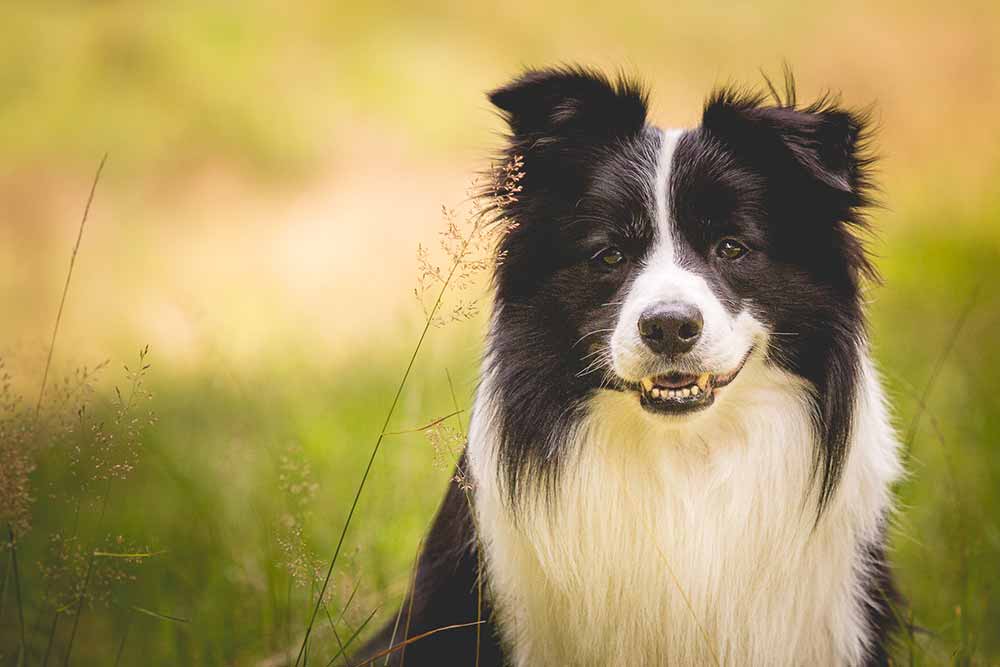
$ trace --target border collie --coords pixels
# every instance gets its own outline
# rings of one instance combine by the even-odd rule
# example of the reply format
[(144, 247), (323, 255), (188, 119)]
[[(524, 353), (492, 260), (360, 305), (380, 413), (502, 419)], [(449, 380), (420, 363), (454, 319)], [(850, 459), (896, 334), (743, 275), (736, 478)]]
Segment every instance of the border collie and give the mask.
[(872, 190), (865, 118), (827, 97), (806, 107), (797, 104), (790, 74), (783, 95), (768, 81), (769, 96), (729, 87), (710, 95), (697, 129), (665, 130), (647, 123), (647, 95), (636, 82), (581, 68), (531, 70), (488, 96), (511, 128), (503, 158), (524, 160), (520, 192), (503, 214), (515, 223), (500, 242), (494, 304), (463, 469), (474, 482), (470, 500), (453, 484), (431, 529), (395, 635), (391, 623), (365, 650), (369, 656), (408, 636), (483, 619), (479, 626), (442, 630), (392, 654), (392, 664), (489, 666), (820, 665), (885, 664), (898, 611), (885, 551), (892, 483), (902, 474), (897, 443), (866, 337), (862, 288), (876, 277), (860, 239)]

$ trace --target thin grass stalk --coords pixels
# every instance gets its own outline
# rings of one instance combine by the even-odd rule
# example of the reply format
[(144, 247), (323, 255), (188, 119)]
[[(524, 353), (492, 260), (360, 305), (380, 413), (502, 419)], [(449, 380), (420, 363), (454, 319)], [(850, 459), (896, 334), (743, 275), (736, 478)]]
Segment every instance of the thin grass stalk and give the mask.
[[(83, 235), (99, 181), (108, 157), (107, 151), (102, 157), (95, 174), (80, 223), (77, 238), (74, 244), (64, 285), (53, 329), (35, 409), (35, 421), (37, 425), (39, 417), (56, 342), (76, 260), (82, 240)], [(58, 612), (52, 623), (42, 665), (47, 665), (58, 621)], [(77, 519), (79, 514), (79, 506), (77, 506)]]
[[(311, 576), (310, 589), (310, 602), (313, 598), (312, 597), (315, 592), (315, 578)], [(307, 667), (308, 665), (309, 645), (306, 645), (305, 652), (303, 658), (303, 667)], [(289, 600), (289, 608), (291, 605), (291, 600)], [(319, 602), (322, 604), (322, 601)]]
[[(406, 597), (404, 593), (404, 599), (399, 605), (393, 626), (393, 630), (390, 637), (389, 644), (391, 646), (395, 642), (404, 607), (406, 604)], [(413, 582), (415, 581), (416, 573), (422, 549), (422, 541), (418, 545), (416, 556), (411, 572), (409, 596), (410, 598), (410, 609), (412, 612), (413, 586)], [(388, 667), (389, 656), (386, 657), (383, 667)]]
[(888, 606), (900, 628), (904, 632), (910, 664), (913, 667), (915, 659), (914, 646), (915, 640), (913, 630), (913, 623), (912, 608), (908, 612), (908, 618), (904, 618), (900, 609), (893, 601), (891, 597), (885, 589), (879, 586), (879, 591), (883, 600)]
[(344, 645), (344, 649), (333, 656), (327, 664), (327, 667), (331, 667), (336, 660), (338, 658), (345, 654), (344, 652), (356, 639), (380, 609), (375, 608), (365, 620), (352, 634)]
[(415, 428), (389, 432), (384, 435), (390, 436), (394, 436), (418, 433), (422, 433), (440, 424), (450, 418), (458, 415), (463, 411), (458, 410), (438, 418), (422, 426)]
[(22, 595), (17, 558), (16, 543), (15, 536), (12, 525), (8, 523), (8, 533), (12, 574), (16, 603), (18, 611), (19, 629), (19, 642), (18, 665), (23, 663), (26, 647), (26, 642)]
[(908, 661), (909, 667), (916, 667), (916, 654), (914, 650), (914, 643), (915, 641), (913, 627), (913, 612), (911, 608), (908, 615), (909, 621), (906, 627), (906, 631), (908, 638)]
[[(403, 611), (405, 599), (400, 604), (395, 619), (392, 632), (390, 637), (389, 644), (392, 645), (395, 641)], [(388, 667), (389, 656), (386, 656), (386, 659), (382, 667)]]
[(120, 665), (126, 642), (133, 619), (133, 613), (129, 610), (127, 613), (127, 618), (125, 627), (116, 655), (114, 667), (118, 667)]
[(5, 562), (3, 579), (0, 582), (0, 621), (2, 621), (4, 610), (5, 608), (7, 584), (11, 573), (12, 558), (8, 557)]
[[(48, 662), (57, 628), (60, 616), (60, 612), (57, 608), (54, 612), (53, 620), (47, 640), (45, 652), (43, 658), (42, 667), (46, 667)], [(79, 526), (81, 498), (77, 497), (75, 504), (73, 526), (71, 534), (73, 538), (77, 537)], [(44, 612), (44, 605), (36, 619), (31, 632), (31, 636), (35, 636), (42, 624)], [(52, 584), (52, 580), (48, 580), (45, 585), (42, 600), (46, 600), (51, 590)]]
[[(57, 629), (60, 617), (60, 613), (57, 608), (54, 612), (52, 624), (47, 639), (45, 652), (43, 656), (42, 667), (47, 667), (48, 661), (50, 655)], [(77, 496), (75, 504), (72, 537), (76, 539), (79, 529), (81, 498)], [(32, 631), (32, 636), (34, 636), (41, 625), (43, 619), (44, 609), (39, 613)], [(44, 593), (42, 597), (43, 600), (47, 599), (52, 586), (52, 580), (48, 580), (45, 585)]]
[(45, 652), (43, 658), (42, 667), (47, 667), (48, 661), (51, 653), (58, 624), (60, 618), (60, 614), (57, 610), (54, 615), (50, 631), (48, 635)]
[[(63, 663), (64, 667), (69, 667), (73, 647), (86, 597), (87, 590), (92, 577), (93, 569), (96, 558), (96, 549), (93, 549), (90, 555), (84, 580), (77, 603), (70, 635)], [(97, 525), (97, 533), (100, 534), (104, 521), (108, 504), (111, 482), (111, 477), (109, 476), (106, 483), (102, 501), (101, 509)]]
[(82, 611), (85, 601), (85, 597), (92, 575), (95, 558), (91, 557), (88, 562), (88, 566), (86, 571), (84, 580), (74, 613), (73, 623), (63, 662), (64, 667), (69, 667), (72, 650), (77, 632)]
[(430, 636), (449, 630), (460, 629), (483, 623), (480, 621), (476, 621), (467, 623), (449, 625), (433, 629), (415, 636), (405, 641), (390, 647), (374, 655), (366, 661), (355, 666), (356, 667), (363, 667), (370, 666), (378, 659), (389, 655), (402, 649), (406, 646), (414, 643)]
[[(277, 568), (275, 564), (278, 558), (274, 555), (274, 547), (272, 541), (272, 529), (269, 527), (264, 533), (264, 538), (266, 542), (266, 552), (268, 556), (269, 565), (267, 569), (267, 589), (270, 605), (270, 616), (267, 623), (273, 627), (280, 628), (280, 612), (277, 589), (276, 577)], [(276, 633), (269, 633), (269, 650), (273, 652), (277, 651), (278, 646)]]
[(68, 270), (51, 338), (41, 384), (35, 410), (35, 416), (36, 422), (39, 416), (58, 332), (77, 256), (86, 224), (99, 180), (109, 154), (105, 153), (100, 162), (91, 186), (90, 192), (78, 230), (78, 235), (71, 256)]
[[(482, 619), (483, 586), (482, 555), (483, 551), (478, 526), (478, 520), (469, 491), (466, 489), (464, 493), (470, 510), (470, 516), (474, 526), (476, 539), (477, 605), (476, 646), (475, 667), (479, 667), (480, 662)], [(465, 426), (461, 416), (453, 381), (449, 371), (446, 367), (445, 372), (451, 397), (453, 402), (454, 414), (459, 424), (460, 432), (465, 433)]]
[(941, 372), (957, 341), (977, 300), (982, 284), (980, 283), (974, 287), (967, 301), (959, 315), (942, 351), (936, 360), (931, 374), (918, 399), (918, 408), (911, 420), (904, 445), (904, 455), (909, 459), (911, 449), (918, 430), (921, 419), (924, 413), (924, 408)]
[(932, 429), (941, 448), (945, 463), (945, 468), (951, 489), (952, 501), (957, 522), (959, 564), (960, 592), (960, 604), (955, 607), (959, 632), (959, 647), (956, 653), (956, 664), (964, 665), (970, 664), (972, 653), (970, 645), (968, 622), (966, 618), (969, 606), (969, 566), (968, 559), (969, 553), (967, 528), (965, 518), (963, 497), (959, 489), (958, 476), (945, 439), (936, 417), (931, 415), (930, 421)]
[(431, 309), (399, 383), (381, 429), (374, 445), (346, 519), (321, 589), (319, 599), (312, 612), (299, 653), (295, 661), (295, 667), (299, 666), (307, 639), (310, 635), (320, 608), (319, 601), (323, 599), (350, 525), (374, 462), (385, 436), (417, 357), (442, 302), (445, 294), (455, 274), (466, 254), (471, 240), (475, 235), (483, 221), (477, 220), (475, 227), (466, 239), (456, 257)]
[(475, 667), (479, 667), (480, 663), (482, 618), (483, 588), (482, 553), (482, 543), (478, 539), (478, 530), (477, 532), (477, 551), (476, 555), (477, 571), (477, 614), (476, 637), (476, 644)]
[(292, 631), (291, 610), (292, 605), (291, 600), (291, 594), (293, 581), (290, 575), (287, 582), (286, 591), (285, 628), (286, 632), (286, 664), (291, 662), (292, 639), (291, 635)]
[(323, 610), (331, 629), (333, 635), (344, 660), (345, 667), (350, 667), (347, 657), (344, 653), (346, 649), (337, 631), (335, 623), (329, 611), (328, 607), (324, 602), (323, 606)]
[[(407, 617), (404, 632), (404, 642), (409, 636), (413, 608), (415, 597), (415, 583), (420, 560), (423, 548), (423, 539), (418, 544), (417, 552), (412, 571), (409, 590), (410, 590)], [(405, 647), (400, 656), (400, 667), (404, 667), (405, 659)], [(390, 645), (393, 643), (391, 639)]]
[[(968, 627), (965, 615), (961, 610), (968, 608), (968, 540), (963, 509), (964, 505), (953, 460), (936, 416), (930, 409), (928, 401), (942, 369), (968, 319), (982, 285), (977, 285), (972, 291), (969, 298), (956, 320), (945, 347), (936, 360), (930, 376), (922, 391), (919, 391), (900, 378), (902, 387), (917, 401), (917, 409), (911, 422), (910, 429), (905, 448), (908, 457), (919, 426), (920, 419), (926, 414), (929, 418), (932, 430), (944, 456), (946, 476), (951, 490), (951, 498), (959, 524), (959, 572), (962, 585), (961, 589), (962, 603), (958, 608), (959, 646), (956, 658), (959, 662), (969, 659), (968, 646)], [(913, 635), (912, 608), (909, 613), (911, 622), (907, 626), (907, 634), (909, 649), (909, 663), (915, 665), (914, 647), (916, 643)]]
[(63, 667), (69, 667), (69, 660), (73, 653), (73, 644), (76, 639), (76, 632), (80, 626), (80, 617), (83, 613), (83, 605), (86, 600), (87, 590), (90, 586), (90, 579), (94, 572), (94, 559), (92, 556), (87, 562), (87, 571), (83, 578), (83, 585), (80, 590), (80, 594), (76, 602), (76, 609), (73, 613), (73, 626), (70, 630), (69, 637), (69, 642), (66, 646), (66, 653), (63, 659)]
[(354, 599), (356, 594), (360, 587), (361, 580), (359, 577), (356, 581), (351, 593), (349, 596), (347, 601), (341, 611), (336, 622), (339, 623), (343, 620), (346, 613)]

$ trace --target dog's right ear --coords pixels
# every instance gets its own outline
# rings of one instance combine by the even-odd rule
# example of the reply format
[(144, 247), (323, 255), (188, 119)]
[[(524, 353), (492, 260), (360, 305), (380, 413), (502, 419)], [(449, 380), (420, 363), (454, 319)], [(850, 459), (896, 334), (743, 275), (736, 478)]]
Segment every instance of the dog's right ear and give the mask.
[(640, 84), (623, 76), (613, 80), (595, 70), (574, 67), (530, 70), (510, 83), (489, 93), (489, 99), (501, 111), (511, 130), (513, 142), (526, 150), (573, 141), (603, 142), (634, 135), (644, 127), (647, 111), (647, 96)]

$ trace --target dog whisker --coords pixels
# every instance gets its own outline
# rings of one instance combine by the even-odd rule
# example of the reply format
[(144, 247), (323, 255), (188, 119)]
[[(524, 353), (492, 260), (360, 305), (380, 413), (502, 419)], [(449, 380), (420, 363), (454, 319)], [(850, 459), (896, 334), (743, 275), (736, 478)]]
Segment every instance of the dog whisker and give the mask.
[(607, 368), (607, 364), (610, 360), (609, 357), (603, 356), (596, 359), (581, 371), (576, 374), (576, 377), (582, 377), (602, 368)]
[(606, 346), (591, 353), (584, 358), (597, 356), (587, 366), (576, 374), (575, 377), (582, 377), (602, 368), (608, 370), (612, 368), (612, 358), (610, 348)]
[(570, 348), (574, 348), (581, 342), (585, 339), (596, 334), (612, 332), (615, 330), (612, 328), (606, 328), (604, 329), (600, 329), (589, 332), (580, 337)]
[(608, 347), (604, 346), (593, 351), (585, 355), (581, 359), (581, 361), (584, 361), (599, 354), (606, 353), (609, 351)]

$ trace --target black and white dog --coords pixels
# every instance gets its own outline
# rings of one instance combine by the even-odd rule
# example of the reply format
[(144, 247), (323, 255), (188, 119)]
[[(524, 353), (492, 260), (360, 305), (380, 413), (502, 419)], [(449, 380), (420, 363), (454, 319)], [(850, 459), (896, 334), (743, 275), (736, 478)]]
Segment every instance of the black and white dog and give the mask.
[[(451, 488), (430, 532), (404, 612), (410, 636), (483, 618), (483, 625), (441, 631), (406, 647), (406, 665), (554, 666), (663, 665), (885, 665), (889, 638), (898, 613), (885, 553), (885, 530), (892, 503), (891, 486), (901, 473), (897, 444), (866, 338), (862, 285), (875, 274), (858, 237), (871, 189), (864, 118), (825, 100), (800, 108), (789, 76), (784, 97), (724, 89), (712, 95), (695, 130), (663, 130), (647, 123), (646, 95), (636, 83), (577, 68), (530, 71), (489, 96), (511, 127), (505, 158), (523, 157), (522, 189), (505, 214), (516, 223), (501, 242), (494, 307), (463, 467), (474, 482), (472, 507), (461, 490)], [(367, 656), (385, 648), (394, 637), (390, 626), (369, 645)], [(484, 599), (480, 610), (476, 576), (482, 571)]]

